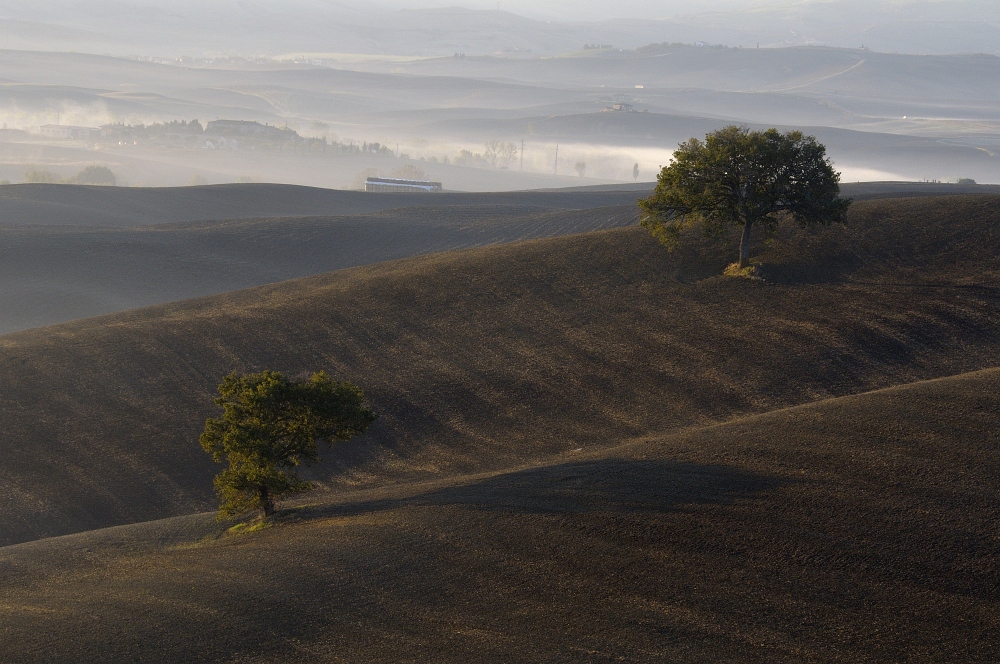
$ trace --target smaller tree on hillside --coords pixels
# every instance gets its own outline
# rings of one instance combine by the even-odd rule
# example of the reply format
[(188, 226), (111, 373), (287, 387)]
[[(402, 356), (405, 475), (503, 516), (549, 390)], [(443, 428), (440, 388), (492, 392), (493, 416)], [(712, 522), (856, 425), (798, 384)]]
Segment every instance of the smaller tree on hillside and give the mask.
[(221, 500), (219, 518), (230, 517), (256, 510), (265, 518), (274, 513), (276, 500), (312, 488), (310, 483), (300, 480), (294, 468), (302, 464), (310, 465), (318, 460), (318, 440), (330, 444), (336, 441), (345, 441), (365, 431), (378, 416), (363, 405), (364, 397), (362, 390), (351, 383), (334, 381), (324, 372), (315, 373), (306, 381), (292, 381), (274, 370), (253, 374), (229, 373), (218, 386), (220, 395), (214, 402), (223, 408), (221, 419), (208, 418), (199, 443), (219, 463), (229, 464), (215, 479), (215, 489)]
[(731, 225), (743, 226), (738, 267), (745, 268), (749, 262), (752, 228), (758, 225), (774, 226), (783, 214), (790, 215), (802, 225), (843, 222), (851, 200), (839, 198), (839, 175), (825, 155), (825, 147), (812, 138), (797, 131), (781, 133), (775, 129), (751, 131), (745, 127), (730, 126), (707, 135), (705, 141), (691, 139), (681, 144), (674, 153), (670, 164), (661, 171), (653, 194), (640, 202), (641, 224), (670, 250), (676, 246), (684, 227), (700, 222), (706, 236), (719, 236)]

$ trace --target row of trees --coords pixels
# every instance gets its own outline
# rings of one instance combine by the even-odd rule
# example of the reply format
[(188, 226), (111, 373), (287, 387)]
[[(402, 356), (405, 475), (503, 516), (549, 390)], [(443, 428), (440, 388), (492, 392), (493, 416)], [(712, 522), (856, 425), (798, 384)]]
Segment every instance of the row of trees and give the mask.
[(136, 146), (198, 150), (206, 147), (206, 142), (219, 138), (237, 140), (240, 149), (251, 150), (316, 153), (325, 153), (339, 155), (368, 155), (395, 156), (395, 152), (390, 146), (376, 142), (362, 142), (330, 140), (326, 137), (305, 137), (288, 128), (257, 134), (253, 133), (209, 132), (206, 126), (196, 119), (189, 121), (174, 121), (146, 124), (131, 124), (117, 123), (103, 126), (100, 138), (96, 142), (109, 145)]
[[(485, 143), (483, 153), (463, 149), (454, 159), (454, 165), (484, 168), (496, 168), (507, 169), (518, 156), (518, 146), (512, 142), (503, 142), (496, 139), (491, 139)], [(449, 163), (446, 157), (444, 163)]]
[[(510, 142), (503, 142), (496, 139), (492, 139), (486, 142), (484, 153), (474, 153), (468, 150), (462, 150), (453, 162), (457, 165), (485, 168), (497, 168), (506, 169), (517, 159), (519, 150), (517, 144)], [(577, 161), (574, 165), (574, 169), (580, 177), (584, 177), (587, 170), (587, 165), (585, 161)], [(639, 164), (635, 163), (632, 170), (632, 178), (637, 182), (639, 175)], [(448, 163), (447, 157), (443, 163)]]

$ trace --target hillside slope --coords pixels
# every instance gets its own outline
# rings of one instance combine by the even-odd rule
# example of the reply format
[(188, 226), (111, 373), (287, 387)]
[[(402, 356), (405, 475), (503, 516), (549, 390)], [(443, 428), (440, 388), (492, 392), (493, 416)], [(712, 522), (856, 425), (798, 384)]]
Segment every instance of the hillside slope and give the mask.
[[(106, 228), (118, 228), (198, 221), (318, 216), (357, 215), (416, 206), (528, 206), (552, 209), (586, 209), (633, 204), (652, 190), (654, 183), (647, 183), (488, 193), (445, 192), (431, 196), (424, 194), (384, 194), (279, 184), (249, 183), (185, 187), (110, 187), (56, 184), (21, 184), (0, 186), (0, 224), (7, 226), (67, 225)], [(968, 193), (998, 193), (995, 185), (965, 186), (917, 182), (889, 183), (844, 183), (844, 196), (876, 197)]]
[(584, 209), (617, 205), (633, 204), (638, 197), (633, 187), (604, 187), (588, 191), (560, 190), (485, 193), (466, 193), (446, 192), (432, 195), (400, 193), (384, 194), (279, 184), (251, 183), (188, 187), (110, 187), (56, 184), (19, 184), (0, 187), (0, 223), (7, 225), (70, 225), (109, 228), (197, 221), (303, 216), (338, 216), (364, 214), (396, 208), (427, 205), (440, 206), (465, 205), (514, 205), (564, 209)]
[(538, 465), (503, 472), (344, 494), (285, 511), (270, 530), (220, 539), (209, 514), (0, 548), (0, 635), (8, 661), (88, 662), (156, 660), (178, 662), (406, 661), (779, 662), (988, 661), (995, 655), (1000, 560), (995, 503), (1000, 465), (995, 433), (1000, 423), (1000, 370), (991, 370), (787, 409), (587, 454), (567, 452)]
[(606, 447), (622, 440), (820, 399), (993, 366), (1000, 351), (1000, 314), (997, 304), (1000, 198), (972, 197), (858, 203), (850, 226), (814, 232), (782, 231), (764, 252), (772, 282), (716, 278), (729, 255), (695, 245), (671, 255), (636, 228), (428, 256), (346, 270), (259, 288), (69, 323), (0, 338), (0, 480), (6, 503), (0, 515), (0, 542), (7, 543), (210, 509), (213, 465), (196, 444), (219, 379), (226, 371), (271, 368), (291, 373), (323, 369), (363, 385), (381, 419), (368, 438), (340, 447), (313, 477), (345, 488), (507, 467), (571, 449)]
[(495, 205), (411, 207), (353, 216), (278, 218), (168, 224), (127, 228), (93, 228), (38, 226), (0, 228), (0, 334), (149, 305), (230, 291), (348, 267), (434, 252), (634, 225), (639, 217), (635, 203), (624, 206), (578, 210), (553, 210), (531, 206)]
[[(0, 197), (0, 245), (0, 334), (133, 308), (235, 290), (327, 271), (433, 252), (618, 227), (635, 223), (639, 212), (634, 200), (648, 194), (648, 184), (481, 195), (396, 196), (266, 185), (140, 190), (66, 186), (12, 187), (10, 191), (35, 198)], [(995, 193), (999, 188), (980, 185), (949, 185), (929, 183), (866, 183), (844, 185), (844, 194), (860, 199), (969, 193)], [(34, 215), (68, 197), (75, 202), (71, 209), (35, 218), (39, 223), (14, 224), (21, 203), (39, 206)], [(409, 202), (415, 205), (353, 215), (303, 217), (306, 211), (402, 205)], [(232, 219), (226, 217), (249, 212), (259, 215), (282, 213), (293, 216)], [(183, 218), (217, 214), (221, 220), (194, 222)], [(147, 225), (156, 218), (166, 223)], [(599, 207), (617, 200), (619, 205)], [(69, 194), (81, 193), (78, 201)]]

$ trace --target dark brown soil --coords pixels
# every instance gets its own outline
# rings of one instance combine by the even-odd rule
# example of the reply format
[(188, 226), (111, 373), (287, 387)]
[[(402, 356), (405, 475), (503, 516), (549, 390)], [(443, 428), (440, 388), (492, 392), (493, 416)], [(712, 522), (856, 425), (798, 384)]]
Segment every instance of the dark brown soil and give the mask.
[[(631, 228), (412, 258), (0, 337), (0, 487), (2, 491), (0, 566), (0, 660), (15, 662), (447, 662), (992, 661), (1000, 633), (998, 528), (1000, 371), (994, 368), (1000, 347), (1000, 197), (873, 201), (855, 204), (848, 227), (803, 231), (788, 225), (757, 239), (759, 280), (718, 277), (731, 252), (690, 237), (682, 250), (670, 255), (639, 229)], [(312, 473), (324, 489), (286, 504), (270, 529), (231, 535), (210, 514), (213, 466), (195, 443), (222, 373), (268, 367), (295, 373), (323, 368), (362, 384), (382, 418), (366, 438), (337, 448)]]
[(567, 451), (540, 464), (492, 473), (315, 498), (283, 512), (270, 530), (220, 538), (209, 514), (0, 548), (0, 639), (9, 662), (213, 661), (224, 662), (778, 662), (994, 661), (999, 619), (1000, 553), (996, 500), (1000, 455), (996, 437), (1000, 407), (1000, 371), (992, 370), (802, 406), (665, 436), (653, 436), (595, 453)]
[(694, 245), (670, 255), (637, 228), (416, 258), (370, 266), (229, 294), (76, 322), (0, 338), (0, 420), (4, 429), (0, 477), (8, 501), (0, 516), (0, 541), (8, 543), (211, 509), (214, 466), (195, 443), (206, 417), (213, 414), (212, 391), (225, 371), (270, 368), (295, 373), (323, 368), (363, 385), (382, 418), (366, 439), (338, 448), (312, 477), (335, 487), (362, 487), (510, 467), (574, 449), (594, 450), (644, 436), (843, 395), (994, 366), (1000, 346), (1000, 315), (997, 308), (998, 198), (975, 197), (858, 203), (848, 227), (807, 233), (783, 228), (760, 255), (771, 282), (716, 277), (730, 253)]

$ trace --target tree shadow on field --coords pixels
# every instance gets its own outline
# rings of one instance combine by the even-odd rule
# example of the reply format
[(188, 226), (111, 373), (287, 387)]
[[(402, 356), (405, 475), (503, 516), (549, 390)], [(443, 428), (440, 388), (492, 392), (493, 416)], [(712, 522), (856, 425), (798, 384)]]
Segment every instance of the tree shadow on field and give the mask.
[(780, 486), (788, 481), (727, 466), (656, 460), (609, 459), (568, 463), (500, 474), (483, 480), (437, 490), (406, 498), (311, 506), (296, 510), (298, 517), (346, 516), (411, 506), (449, 505), (484, 510), (533, 514), (608, 512), (666, 512), (682, 505), (701, 504), (725, 504)]

